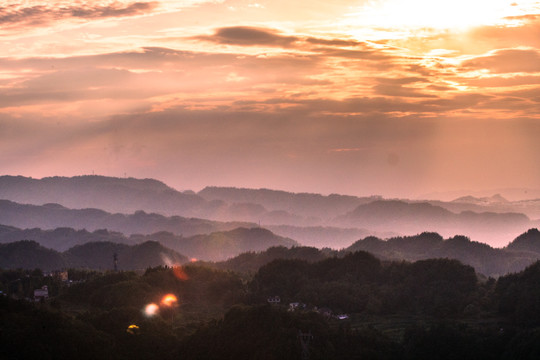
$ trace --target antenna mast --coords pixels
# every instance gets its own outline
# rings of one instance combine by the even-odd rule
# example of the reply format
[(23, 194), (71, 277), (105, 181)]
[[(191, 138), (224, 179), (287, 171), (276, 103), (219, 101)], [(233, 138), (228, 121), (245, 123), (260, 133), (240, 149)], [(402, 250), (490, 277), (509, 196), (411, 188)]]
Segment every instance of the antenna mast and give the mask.
[(114, 271), (116, 272), (118, 271), (117, 267), (118, 261), (118, 257), (117, 253), (114, 253), (113, 255)]

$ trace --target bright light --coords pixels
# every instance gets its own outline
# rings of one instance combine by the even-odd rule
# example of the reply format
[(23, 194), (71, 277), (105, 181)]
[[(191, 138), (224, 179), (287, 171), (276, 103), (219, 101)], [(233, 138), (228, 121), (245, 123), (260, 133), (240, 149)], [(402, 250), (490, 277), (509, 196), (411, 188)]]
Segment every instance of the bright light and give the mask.
[(146, 306), (144, 310), (145, 315), (150, 317), (156, 315), (159, 309), (159, 307), (157, 304), (153, 303), (151, 303)]
[(191, 257), (190, 262), (194, 263), (192, 262), (196, 262), (199, 260), (196, 258), (192, 258)]
[(168, 307), (175, 305), (177, 302), (177, 298), (175, 295), (171, 294), (167, 294), (162, 298), (161, 303), (166, 306), (170, 306)]
[(423, 28), (446, 29), (465, 29), (475, 26), (508, 23), (505, 17), (521, 14), (523, 10), (516, 6), (514, 1), (502, 0), (455, 0), (451, 1), (423, 0), (371, 0), (357, 12), (349, 15), (357, 21), (357, 26), (376, 26), (388, 28)]

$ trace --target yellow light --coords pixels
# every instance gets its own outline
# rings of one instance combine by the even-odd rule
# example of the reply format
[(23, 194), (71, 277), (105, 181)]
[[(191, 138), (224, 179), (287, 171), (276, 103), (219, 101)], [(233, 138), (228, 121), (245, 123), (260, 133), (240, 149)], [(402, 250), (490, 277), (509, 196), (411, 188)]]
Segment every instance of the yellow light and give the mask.
[(126, 331), (127, 332), (131, 334), (136, 334), (139, 329), (139, 326), (138, 326), (134, 324), (130, 325), (129, 325)]

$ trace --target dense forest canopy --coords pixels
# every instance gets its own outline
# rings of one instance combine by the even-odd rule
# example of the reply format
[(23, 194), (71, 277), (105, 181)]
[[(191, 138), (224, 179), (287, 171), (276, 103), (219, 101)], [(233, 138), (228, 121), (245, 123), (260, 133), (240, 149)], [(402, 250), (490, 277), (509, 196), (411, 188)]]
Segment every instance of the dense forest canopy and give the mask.
[[(180, 268), (158, 267), (148, 268), (144, 273), (126, 272), (94, 272), (73, 269), (68, 271), (71, 283), (37, 270), (1, 270), (0, 275), (0, 312), (3, 355), (19, 354), (21, 359), (36, 356), (43, 358), (68, 359), (74, 357), (78, 349), (86, 349), (85, 358), (122, 359), (214, 359), (233, 358), (300, 359), (303, 349), (299, 334), (307, 335), (310, 359), (338, 359), (364, 357), (377, 359), (470, 358), (512, 359), (524, 354), (539, 355), (535, 343), (539, 335), (540, 311), (530, 304), (540, 303), (540, 292), (535, 290), (540, 276), (540, 266), (537, 262), (521, 272), (494, 279), (483, 280), (478, 278), (473, 268), (455, 260), (439, 259), (422, 260), (411, 263), (382, 261), (361, 250), (341, 257), (331, 256), (324, 259), (276, 259), (263, 266), (251, 276), (209, 267), (203, 264), (189, 264)], [(34, 290), (45, 285), (49, 288), (50, 298), (36, 303), (31, 300)], [(153, 314), (144, 311), (151, 304), (157, 304)], [(267, 299), (278, 297), (280, 302), (271, 306)], [(164, 303), (164, 296), (174, 296), (174, 302)], [(27, 346), (20, 346), (23, 333)], [(49, 329), (46, 336), (38, 329)], [(56, 336), (66, 340), (58, 343)]]

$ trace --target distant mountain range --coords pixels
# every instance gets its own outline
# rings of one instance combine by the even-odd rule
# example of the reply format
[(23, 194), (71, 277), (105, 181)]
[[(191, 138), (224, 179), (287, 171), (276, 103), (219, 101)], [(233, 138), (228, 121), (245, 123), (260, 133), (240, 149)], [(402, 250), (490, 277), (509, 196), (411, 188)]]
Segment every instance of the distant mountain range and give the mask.
[(399, 200), (380, 200), (361, 205), (352, 211), (336, 219), (337, 223), (343, 226), (368, 228), (374, 230), (383, 231), (389, 229), (398, 229), (401, 234), (415, 234), (427, 231), (437, 232), (447, 237), (457, 234), (465, 234), (474, 239), (497, 246), (503, 246), (511, 239), (536, 224), (525, 215), (520, 213), (504, 213), (463, 211), (459, 213), (452, 212), (442, 207), (426, 202), (419, 202), (411, 203)]
[[(333, 194), (325, 196), (319, 194), (301, 193), (295, 193), (266, 189), (248, 189), (224, 187), (206, 187), (197, 194), (208, 201), (218, 200), (231, 204), (249, 204), (262, 206), (262, 209), (272, 212), (281, 212), (282, 215), (289, 214), (289, 216), (298, 216), (302, 218), (311, 225), (333, 218), (351, 210), (360, 205), (382, 198), (378, 196), (359, 198), (360, 197)], [(292, 225), (302, 225), (295, 221)], [(286, 224), (284, 221), (278, 224)], [(270, 224), (276, 224), (274, 221)]]
[(382, 238), (387, 238), (400, 235), (390, 231), (375, 231), (362, 228), (329, 226), (307, 226), (277, 225), (267, 225), (266, 228), (277, 234), (294, 239), (304, 246), (321, 248), (330, 247), (334, 249), (341, 249), (350, 246), (350, 244), (359, 239), (370, 235)]
[(446, 237), (461, 235), (499, 247), (506, 245), (509, 241), (530, 228), (540, 226), (540, 199), (509, 201), (499, 195), (484, 197), (464, 196), (448, 202), (435, 200), (421, 201), (384, 199), (379, 196), (360, 197), (332, 194), (327, 196), (318, 194), (296, 193), (266, 189), (248, 189), (217, 187), (208, 187), (197, 193), (190, 191), (179, 192), (159, 181), (150, 179), (116, 178), (100, 176), (54, 177), (39, 179), (16, 176), (0, 176), (0, 205), (0, 224), (10, 225), (22, 228), (34, 228), (53, 229), (59, 227), (89, 230), (106, 229), (127, 234), (150, 234), (162, 231), (185, 236), (231, 230), (238, 227), (253, 227), (260, 226), (271, 229), (275, 234), (294, 239), (305, 245), (321, 247), (343, 248), (359, 238), (371, 235), (382, 237), (416, 234), (425, 231), (435, 231)]
[(477, 198), (489, 198), (493, 196), (493, 194), (498, 194), (506, 199), (508, 199), (512, 202), (523, 200), (540, 199), (540, 187), (538, 188), (497, 188), (482, 190), (470, 190), (463, 189), (455, 191), (437, 192), (426, 193), (415, 197), (418, 199), (435, 199), (448, 200), (448, 201), (462, 197), (466, 197), (471, 196)]
[(58, 204), (33, 205), (21, 204), (6, 200), (0, 200), (0, 224), (15, 226), (21, 228), (35, 228), (52, 229), (60, 227), (71, 227), (77, 229), (85, 229), (92, 231), (103, 229), (121, 232), (125, 234), (148, 234), (161, 231), (168, 231), (178, 235), (191, 236), (197, 234), (205, 234), (217, 231), (226, 231), (241, 227), (253, 227), (257, 224), (244, 222), (221, 222), (195, 218), (188, 218), (177, 216), (166, 216), (155, 213), (147, 213), (141, 210), (131, 214), (109, 213), (103, 210), (90, 208), (84, 209), (70, 209)]
[(118, 178), (99, 176), (52, 177), (37, 179), (19, 176), (0, 176), (0, 198), (26, 204), (42, 205), (48, 203), (60, 204), (66, 207), (76, 209), (94, 208), (114, 213), (132, 213), (138, 210), (173, 215), (191, 216), (199, 209), (204, 208), (207, 202), (196, 194), (179, 192), (156, 180), (149, 179)]

